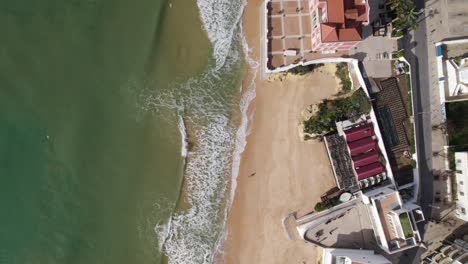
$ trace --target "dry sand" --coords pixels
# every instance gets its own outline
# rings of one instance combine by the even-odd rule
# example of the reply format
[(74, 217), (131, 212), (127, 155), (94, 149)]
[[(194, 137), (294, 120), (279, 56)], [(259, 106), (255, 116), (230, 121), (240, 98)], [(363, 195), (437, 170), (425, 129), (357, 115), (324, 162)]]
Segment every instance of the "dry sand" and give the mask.
[[(330, 97), (338, 92), (338, 83), (332, 67), (323, 67), (306, 77), (283, 76), (281, 81), (256, 80), (256, 97), (249, 110), (254, 111), (253, 130), (247, 141), (247, 145), (242, 157), (236, 192), (233, 204), (228, 215), (227, 230), (227, 238), (223, 245), (223, 255), (217, 259), (222, 263), (316, 263), (315, 247), (298, 239), (289, 239), (282, 223), (283, 218), (293, 212), (303, 215), (313, 210), (315, 203), (319, 201), (321, 194), (335, 186), (334, 179), (324, 144), (316, 141), (303, 142), (300, 137), (298, 128), (302, 111), (309, 105)], [(259, 48), (259, 27), (258, 8), (262, 1), (249, 1), (244, 18), (244, 28), (248, 43), (252, 51), (254, 59), (258, 60)]]

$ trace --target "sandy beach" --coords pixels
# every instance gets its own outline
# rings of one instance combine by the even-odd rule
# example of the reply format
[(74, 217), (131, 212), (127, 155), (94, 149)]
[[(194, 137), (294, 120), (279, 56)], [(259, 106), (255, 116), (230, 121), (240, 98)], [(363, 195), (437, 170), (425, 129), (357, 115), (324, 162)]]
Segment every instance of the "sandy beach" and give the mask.
[[(276, 76), (267, 80), (256, 79), (256, 97), (249, 110), (255, 113), (251, 124), (252, 132), (247, 139), (247, 146), (242, 156), (235, 197), (228, 216), (227, 237), (223, 247), (222, 263), (316, 263), (316, 251), (314, 247), (297, 238), (290, 239), (282, 223), (283, 218), (294, 211), (300, 216), (312, 211), (321, 194), (335, 186), (335, 183), (324, 144), (317, 141), (302, 142), (299, 127), (301, 112), (308, 106), (330, 97), (338, 92), (339, 86), (335, 77), (333, 65), (327, 65), (306, 76)], [(249, 1), (244, 16), (244, 29), (249, 46), (252, 52), (251, 57), (258, 61), (259, 57), (259, 7), (261, 1)]]

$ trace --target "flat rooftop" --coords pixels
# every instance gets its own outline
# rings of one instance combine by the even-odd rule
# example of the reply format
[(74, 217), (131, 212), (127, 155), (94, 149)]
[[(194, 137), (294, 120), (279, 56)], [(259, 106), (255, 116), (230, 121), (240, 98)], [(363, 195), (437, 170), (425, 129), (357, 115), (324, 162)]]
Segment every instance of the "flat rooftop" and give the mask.
[(359, 190), (356, 178), (353, 171), (353, 167), (351, 158), (347, 149), (347, 144), (345, 138), (336, 134), (332, 134), (324, 138), (331, 161), (337, 183), (338, 188), (343, 189), (352, 189)]
[[(369, 219), (366, 206), (362, 202), (358, 202), (356, 205), (351, 207), (342, 214), (338, 216), (313, 227), (308, 230), (305, 235), (307, 239), (311, 240), (325, 247), (331, 247), (357, 249), (364, 248), (375, 248), (376, 244), (373, 236), (372, 225)], [(321, 234), (320, 237), (316, 236), (317, 233)]]

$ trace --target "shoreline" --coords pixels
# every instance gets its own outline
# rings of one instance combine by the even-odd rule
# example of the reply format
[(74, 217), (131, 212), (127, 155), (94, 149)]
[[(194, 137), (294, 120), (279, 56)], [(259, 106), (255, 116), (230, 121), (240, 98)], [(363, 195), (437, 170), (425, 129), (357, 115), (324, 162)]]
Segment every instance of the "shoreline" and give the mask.
[[(295, 212), (299, 215), (303, 215), (311, 211), (323, 192), (335, 186), (334, 179), (325, 149), (322, 143), (312, 141), (304, 142), (299, 138), (299, 119), (303, 110), (309, 105), (330, 97), (339, 92), (339, 86), (331, 67), (325, 66), (314, 73), (303, 76), (282, 75), (274, 81), (260, 80), (261, 69), (253, 70), (250, 66), (242, 82), (243, 87), (250, 87), (250, 82), (254, 76), (253, 88), (256, 95), (246, 109), (247, 123), (240, 125), (239, 130), (244, 125), (245, 137), (245, 144), (239, 160), (238, 175), (234, 173), (235, 167), (233, 162), (233, 170), (230, 199), (226, 213), (225, 226), (214, 259), (216, 263), (283, 263), (287, 262), (314, 263), (316, 254), (313, 246), (297, 238), (289, 239), (281, 222), (289, 214)], [(262, 1), (248, 1), (245, 7), (242, 19), (243, 34), (249, 50), (248, 56), (256, 62), (260, 62), (260, 23), (258, 15)], [(319, 89), (323, 86), (330, 87), (329, 89)]]

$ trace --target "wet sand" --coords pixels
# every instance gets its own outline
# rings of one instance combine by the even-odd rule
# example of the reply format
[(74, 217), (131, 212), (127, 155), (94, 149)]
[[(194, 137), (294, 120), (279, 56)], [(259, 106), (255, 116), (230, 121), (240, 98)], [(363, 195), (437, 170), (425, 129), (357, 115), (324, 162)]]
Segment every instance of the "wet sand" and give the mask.
[[(299, 127), (302, 111), (308, 106), (330, 97), (338, 92), (339, 86), (334, 74), (334, 65), (328, 65), (304, 77), (278, 75), (267, 80), (256, 79), (256, 97), (249, 109), (255, 114), (251, 122), (252, 132), (248, 137), (246, 148), (242, 156), (235, 197), (228, 215), (227, 226), (227, 238), (223, 245), (223, 255), (218, 258), (220, 263), (316, 263), (316, 253), (314, 246), (296, 238), (290, 239), (283, 226), (283, 218), (294, 211), (300, 216), (312, 211), (321, 194), (335, 186), (335, 182), (324, 144), (317, 141), (302, 142)], [(259, 6), (262, 1), (249, 1), (244, 16), (244, 29), (247, 41), (252, 52), (251, 57), (259, 61)]]

